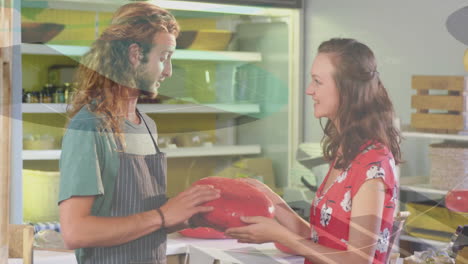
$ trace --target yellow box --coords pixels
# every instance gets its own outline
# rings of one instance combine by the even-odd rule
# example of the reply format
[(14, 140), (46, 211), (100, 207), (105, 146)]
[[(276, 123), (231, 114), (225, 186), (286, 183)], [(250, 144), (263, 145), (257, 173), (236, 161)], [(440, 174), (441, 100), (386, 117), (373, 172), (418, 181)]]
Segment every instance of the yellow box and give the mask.
[(57, 171), (44, 171), (23, 169), (23, 220), (29, 222), (37, 223), (38, 222), (42, 222), (59, 221), (58, 196), (60, 173)]
[(411, 213), (406, 222), (405, 227), (406, 232), (413, 236), (442, 241), (449, 241), (451, 236), (459, 225), (468, 225), (468, 213), (461, 213), (450, 211), (444, 206), (443, 202), (431, 201), (422, 201), (424, 202), (410, 203), (406, 203), (406, 210)]

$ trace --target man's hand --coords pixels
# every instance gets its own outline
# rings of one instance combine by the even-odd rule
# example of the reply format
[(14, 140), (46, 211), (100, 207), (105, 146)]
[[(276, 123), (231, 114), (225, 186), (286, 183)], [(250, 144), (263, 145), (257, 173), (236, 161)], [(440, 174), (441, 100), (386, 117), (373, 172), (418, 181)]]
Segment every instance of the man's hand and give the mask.
[(165, 218), (165, 227), (171, 227), (176, 226), (182, 224), (194, 215), (201, 213), (206, 213), (211, 211), (214, 209), (212, 207), (202, 206), (200, 205), (206, 202), (220, 198), (219, 190), (213, 188), (213, 186), (207, 185), (197, 185), (191, 187), (184, 191), (180, 193), (176, 196), (168, 200), (169, 201), (160, 208)]

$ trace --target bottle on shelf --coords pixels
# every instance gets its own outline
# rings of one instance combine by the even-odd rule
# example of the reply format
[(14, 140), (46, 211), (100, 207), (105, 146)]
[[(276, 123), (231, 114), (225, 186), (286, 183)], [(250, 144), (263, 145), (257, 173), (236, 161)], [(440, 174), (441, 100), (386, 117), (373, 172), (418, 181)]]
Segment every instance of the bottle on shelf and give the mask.
[(53, 92), (54, 88), (53, 84), (49, 83), (46, 83), (43, 88), (41, 92), (41, 103), (52, 103), (53, 101)]
[(27, 103), (28, 101), (29, 92), (26, 92), (25, 89), (22, 89), (22, 103)]
[(63, 87), (59, 86), (56, 90), (54, 94), (54, 103), (65, 103), (65, 98), (64, 91)]
[(74, 83), (68, 83), (71, 85), (68, 88), (68, 94), (66, 96), (66, 103), (69, 104), (72, 102), (73, 98), (77, 91), (78, 83), (76, 82), (72, 82)]
[(69, 99), (70, 93), (72, 88), (70, 83), (66, 82), (63, 84), (64, 96), (64, 103), (69, 103)]

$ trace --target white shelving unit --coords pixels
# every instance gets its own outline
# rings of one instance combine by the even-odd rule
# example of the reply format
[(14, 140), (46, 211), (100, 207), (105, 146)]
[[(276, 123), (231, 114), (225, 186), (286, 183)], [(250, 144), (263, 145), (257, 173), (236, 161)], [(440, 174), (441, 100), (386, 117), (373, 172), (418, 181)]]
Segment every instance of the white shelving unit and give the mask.
[[(248, 114), (259, 113), (260, 109), (259, 105), (253, 104), (205, 104), (207, 105), (197, 104), (139, 104), (138, 109), (145, 113), (162, 113), (169, 114), (174, 113), (181, 114), (179, 113), (187, 114), (194, 113), (199, 114), (203, 113), (224, 114)], [(22, 103), (22, 113), (66, 113), (67, 104), (40, 103)]]
[(444, 196), (449, 192), (446, 190), (442, 190), (436, 189), (427, 184), (406, 185), (402, 184), (401, 186), (400, 184), (400, 190), (409, 191), (430, 195), (437, 195)]
[(447, 134), (429, 133), (425, 132), (407, 131), (402, 131), (402, 135), (405, 137), (410, 138), (420, 138), (433, 139), (437, 139), (444, 140), (442, 139), (451, 140), (464, 141), (468, 141), (468, 135), (454, 134)]
[[(166, 153), (169, 158), (194, 157), (221, 156), (233, 156), (246, 155), (261, 154), (261, 147), (258, 145), (240, 145), (238, 146), (223, 146), (201, 147), (173, 148), (162, 148), (161, 151)], [(61, 150), (23, 150), (22, 154), (23, 160), (56, 160), (60, 159)]]
[[(401, 177), (400, 191), (405, 191), (414, 192), (425, 196), (432, 199), (443, 199), (448, 192), (448, 190), (443, 190), (437, 189), (431, 186), (428, 182), (428, 177)], [(408, 138), (424, 139), (435, 140), (445, 140), (464, 141), (468, 141), (468, 135), (458, 134), (448, 134), (424, 132), (421, 132), (413, 130), (407, 125), (402, 129), (402, 136)], [(404, 241), (408, 241), (413, 243), (424, 244), (439, 249), (445, 247), (449, 243), (440, 241), (415, 237), (407, 234), (400, 235), (400, 240)]]
[[(198, 2), (177, 1), (169, 0), (157, 0), (156, 3), (160, 7), (174, 11), (181, 10), (189, 10), (195, 12), (214, 13), (261, 16), (281, 16), (290, 15), (291, 11), (289, 9), (281, 8), (265, 8), (253, 6), (240, 5), (222, 4)], [(102, 0), (97, 1), (87, 0), (47, 0), (45, 1), (41, 1), (41, 4), (45, 5), (49, 8), (85, 11), (102, 12), (112, 12), (125, 3), (129, 3), (132, 1), (124, 1)], [(23, 7), (37, 7), (37, 0), (26, 0), (21, 2)]]
[[(210, 51), (188, 50), (176, 50), (172, 58), (175, 60), (193, 60), (216, 61), (246, 62), (258, 62), (262, 60), (262, 57), (260, 53), (252, 52), (222, 51)], [(21, 43), (21, 50), (22, 54), (43, 55), (68, 56), (74, 56), (79, 57), (86, 53), (89, 49), (89, 47), (79, 46), (58, 45), (42, 44), (35, 44)]]
[[(449, 134), (437, 133), (421, 132), (413, 130), (407, 125), (403, 125), (402, 136), (408, 138), (415, 138), (437, 140), (445, 140), (464, 141), (468, 141), (468, 135), (458, 134)], [(410, 179), (408, 182), (403, 182), (406, 177), (402, 177), (401, 187), (400, 185), (401, 190), (412, 191), (433, 196), (438, 195), (443, 196), (447, 194), (447, 190), (442, 190), (436, 189), (430, 186), (427, 182), (428, 180), (422, 181), (425, 177), (408, 177), (418, 179), (415, 181)]]
[[(180, 114), (221, 114), (231, 116), (235, 116), (247, 114), (260, 113), (260, 106), (255, 104), (179, 104), (139, 104), (138, 107), (143, 113)], [(212, 61), (241, 63), (258, 62), (262, 60), (261, 54), (256, 52), (205, 51), (189, 50), (177, 50), (174, 54), (173, 59), (178, 60), (189, 60)], [(234, 145), (230, 146), (222, 146), (191, 148), (166, 149), (164, 150), (171, 158), (180, 157), (221, 156), (230, 156), (260, 154), (262, 148), (258, 145)], [(21, 54), (47, 55), (79, 57), (86, 53), (90, 47), (77, 46), (59, 45), (33, 44), (22, 43), (21, 48)], [(66, 113), (67, 104), (53, 104), (38, 103), (34, 104), (22, 104), (22, 113), (51, 113), (62, 114)], [(60, 150), (23, 150), (23, 160), (56, 160), (60, 158)]]

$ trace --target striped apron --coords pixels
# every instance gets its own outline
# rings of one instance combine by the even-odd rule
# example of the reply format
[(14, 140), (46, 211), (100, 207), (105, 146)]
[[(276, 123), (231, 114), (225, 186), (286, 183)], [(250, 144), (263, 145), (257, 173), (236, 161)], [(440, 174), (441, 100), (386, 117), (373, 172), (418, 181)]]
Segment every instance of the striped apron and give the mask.
[[(161, 152), (158, 147), (146, 122), (139, 112), (137, 112), (140, 118), (144, 123), (150, 135), (156, 149), (156, 154), (148, 155), (139, 155), (120, 152), (120, 170), (115, 185), (114, 195), (111, 208), (110, 216), (115, 217), (126, 216), (152, 210), (162, 206), (166, 201), (166, 177), (167, 165), (166, 154)], [(167, 233), (163, 228), (152, 233), (130, 242), (118, 246), (108, 247), (91, 248), (90, 256), (85, 261), (86, 264), (166, 264), (166, 247)]]

